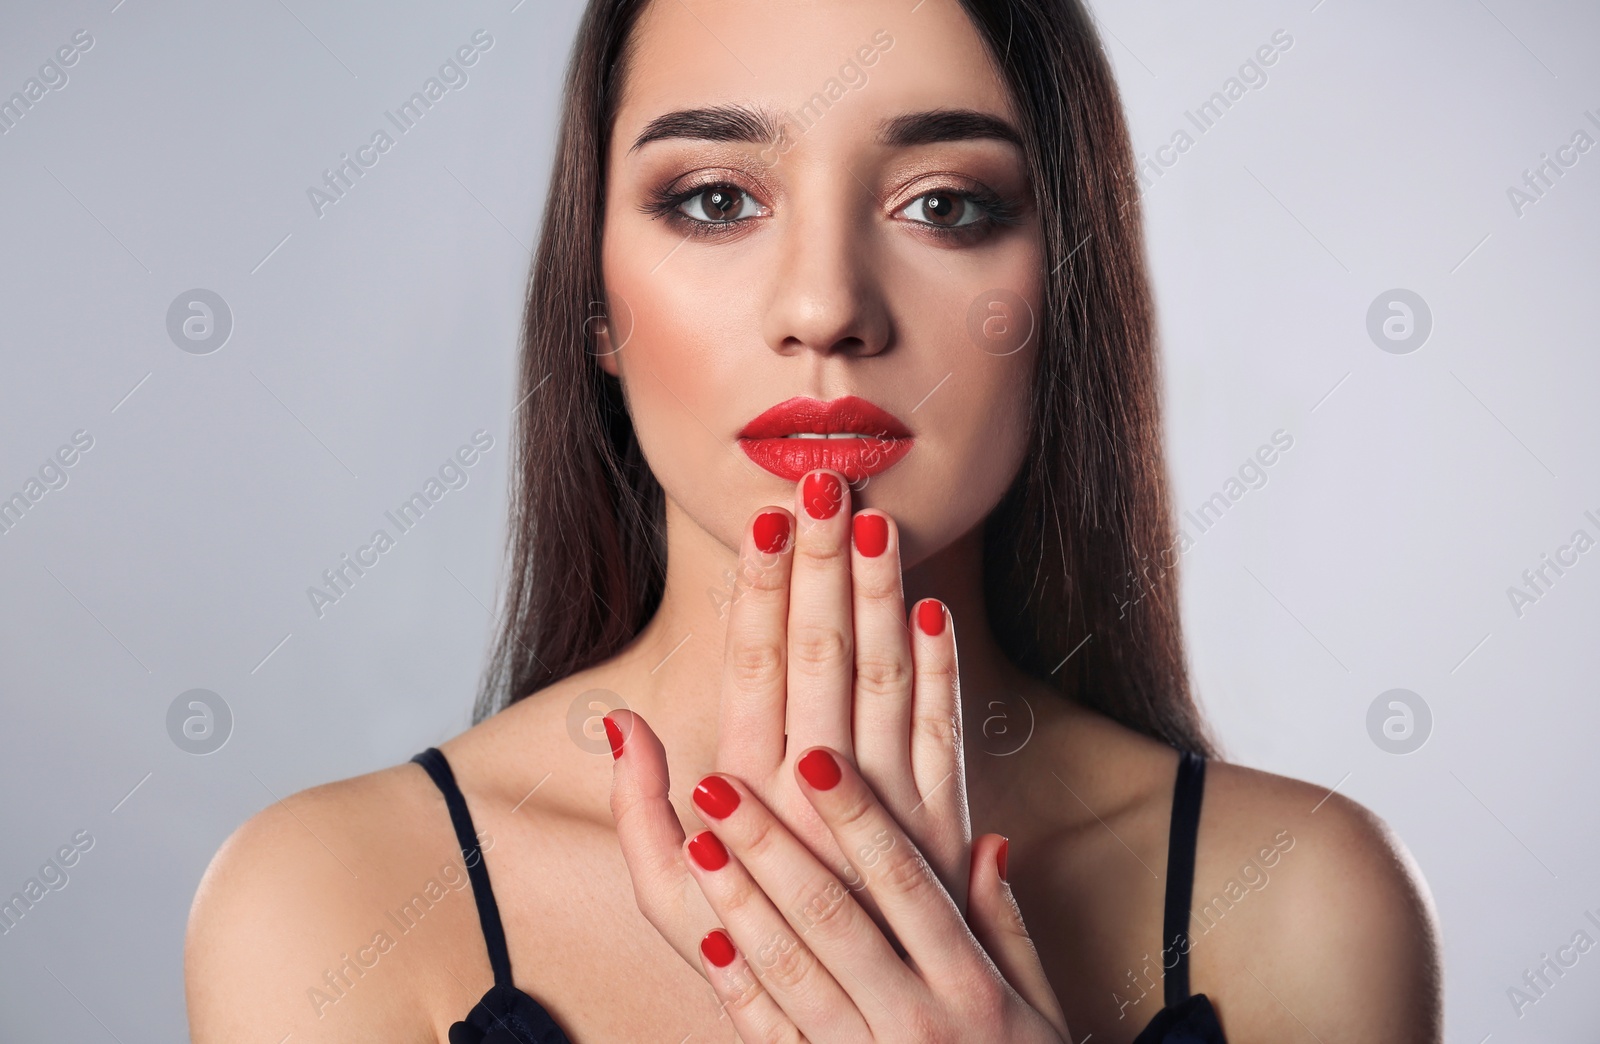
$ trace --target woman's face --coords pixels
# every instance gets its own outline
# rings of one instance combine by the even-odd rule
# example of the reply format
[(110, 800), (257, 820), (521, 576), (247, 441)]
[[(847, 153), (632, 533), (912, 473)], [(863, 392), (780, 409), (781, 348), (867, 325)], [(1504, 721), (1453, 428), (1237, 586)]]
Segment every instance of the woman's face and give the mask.
[(977, 32), (955, 0), (820, 0), (659, 0), (641, 16), (610, 145), (602, 255), (609, 321), (597, 342), (602, 366), (620, 379), (644, 454), (675, 508), (724, 545), (737, 549), (746, 518), (762, 505), (791, 503), (794, 480), (810, 466), (832, 466), (852, 481), (857, 505), (884, 509), (898, 521), (906, 567), (947, 546), (983, 519), (1001, 498), (1025, 453), (1042, 268), (1040, 236), (1013, 106)]

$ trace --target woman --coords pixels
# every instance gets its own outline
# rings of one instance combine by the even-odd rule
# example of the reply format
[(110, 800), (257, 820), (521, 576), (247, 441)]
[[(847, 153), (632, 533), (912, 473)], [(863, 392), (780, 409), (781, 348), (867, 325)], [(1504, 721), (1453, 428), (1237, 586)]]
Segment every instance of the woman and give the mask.
[(1433, 1041), (1440, 1039), (1438, 950), (1430, 898), (1404, 848), (1366, 808), (1323, 788), (1220, 762), (1185, 682), (1159, 433), (1155, 360), (1131, 153), (1105, 58), (1077, 0), (765, 3), (730, 0), (592, 0), (577, 43), (525, 327), (507, 611), (474, 728), (410, 763), (298, 794), (250, 819), (218, 853), (195, 899), (186, 954), (193, 1040), (552, 1041), (650, 1040)]

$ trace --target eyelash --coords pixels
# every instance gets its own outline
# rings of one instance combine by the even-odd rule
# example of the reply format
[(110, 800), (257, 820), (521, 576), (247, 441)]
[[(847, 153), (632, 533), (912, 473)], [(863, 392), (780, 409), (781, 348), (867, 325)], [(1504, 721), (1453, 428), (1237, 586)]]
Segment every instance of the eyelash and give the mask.
[[(919, 200), (935, 195), (958, 197), (977, 206), (983, 214), (977, 221), (957, 226), (943, 226), (916, 220), (909, 222), (948, 240), (970, 240), (984, 237), (999, 228), (1016, 224), (1023, 208), (1015, 201), (1004, 199), (987, 188), (964, 190), (947, 187), (936, 187), (918, 194), (895, 212), (900, 212)], [(712, 189), (728, 189), (753, 199), (753, 194), (728, 180), (713, 180), (677, 191), (659, 190), (640, 208), (652, 216), (665, 219), (676, 230), (700, 237), (715, 237), (729, 235), (752, 218), (708, 221), (685, 215), (680, 209), (685, 202)]]

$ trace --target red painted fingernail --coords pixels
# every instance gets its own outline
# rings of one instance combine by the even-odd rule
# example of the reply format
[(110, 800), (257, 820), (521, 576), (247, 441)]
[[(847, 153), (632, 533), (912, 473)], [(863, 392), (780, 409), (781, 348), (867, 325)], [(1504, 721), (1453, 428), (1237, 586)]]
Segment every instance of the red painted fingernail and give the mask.
[(764, 512), (756, 518), (753, 527), (753, 535), (756, 545), (763, 553), (774, 554), (783, 551), (787, 544), (790, 531), (789, 516), (781, 512)]
[(942, 603), (934, 599), (928, 599), (919, 604), (917, 610), (917, 617), (920, 628), (929, 636), (937, 636), (943, 632), (945, 624), (945, 611)]
[(864, 513), (855, 515), (853, 525), (855, 546), (865, 556), (874, 558), (882, 554), (886, 548), (888, 540), (887, 520), (884, 516)]
[(820, 790), (829, 790), (839, 782), (842, 774), (837, 762), (827, 750), (819, 748), (808, 753), (801, 758), (798, 765), (800, 773), (813, 788)]
[(624, 743), (624, 738), (619, 726), (609, 717), (604, 717), (603, 721), (608, 740), (612, 751), (614, 760), (620, 758)]
[(803, 484), (803, 501), (808, 514), (814, 519), (821, 520), (832, 518), (842, 506), (843, 494), (842, 484), (836, 475), (826, 472), (806, 474)]
[(689, 842), (689, 852), (699, 866), (708, 871), (715, 871), (726, 865), (729, 857), (726, 849), (720, 840), (710, 831), (702, 831)]
[(720, 968), (725, 967), (732, 962), (736, 953), (733, 943), (727, 934), (720, 928), (708, 932), (701, 942), (701, 951), (714, 966)]
[(997, 850), (997, 856), (996, 856), (998, 871), (1001, 880), (1006, 882), (1009, 841), (1010, 840), (1003, 838), (1001, 844)]
[(700, 809), (715, 819), (724, 819), (736, 809), (740, 802), (740, 795), (728, 782), (719, 776), (711, 775), (701, 780), (693, 792), (693, 800)]

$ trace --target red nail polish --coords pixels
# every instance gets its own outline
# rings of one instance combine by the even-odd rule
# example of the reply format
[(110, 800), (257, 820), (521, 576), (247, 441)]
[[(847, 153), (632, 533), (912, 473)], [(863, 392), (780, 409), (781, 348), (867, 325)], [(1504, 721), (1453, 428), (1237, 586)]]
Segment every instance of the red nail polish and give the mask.
[(854, 540), (857, 548), (865, 557), (876, 558), (885, 551), (888, 540), (888, 528), (886, 518), (880, 515), (868, 514), (857, 514), (853, 521)]
[(1008, 856), (1009, 840), (1003, 838), (1001, 844), (997, 850), (997, 856), (996, 856), (998, 872), (1001, 880), (1006, 882), (1007, 878), (1007, 860)]
[(934, 599), (928, 599), (919, 604), (917, 610), (918, 624), (925, 634), (931, 636), (937, 636), (943, 632), (945, 624), (945, 611), (942, 603)]
[(709, 816), (716, 819), (724, 819), (738, 807), (740, 800), (738, 792), (725, 780), (719, 776), (711, 775), (701, 780), (693, 792), (693, 799), (696, 805)]
[(614, 760), (620, 758), (624, 743), (624, 738), (619, 726), (609, 717), (603, 717), (603, 722)]
[(699, 866), (708, 871), (715, 871), (726, 865), (729, 858), (727, 850), (719, 839), (709, 831), (703, 831), (689, 841), (689, 851), (694, 860)]
[(818, 790), (829, 790), (839, 782), (842, 777), (841, 771), (835, 759), (827, 750), (819, 748), (808, 753), (801, 758), (798, 765), (800, 773), (812, 787)]
[(756, 518), (753, 527), (753, 535), (756, 545), (763, 553), (774, 554), (783, 551), (787, 544), (790, 531), (789, 516), (781, 512), (764, 512)]
[(701, 941), (701, 951), (714, 966), (720, 968), (725, 967), (732, 962), (736, 953), (733, 943), (727, 934), (721, 929), (712, 929)]
[(823, 520), (833, 517), (842, 506), (843, 494), (842, 484), (836, 475), (826, 472), (809, 473), (804, 477), (802, 499), (808, 514), (814, 519)]

